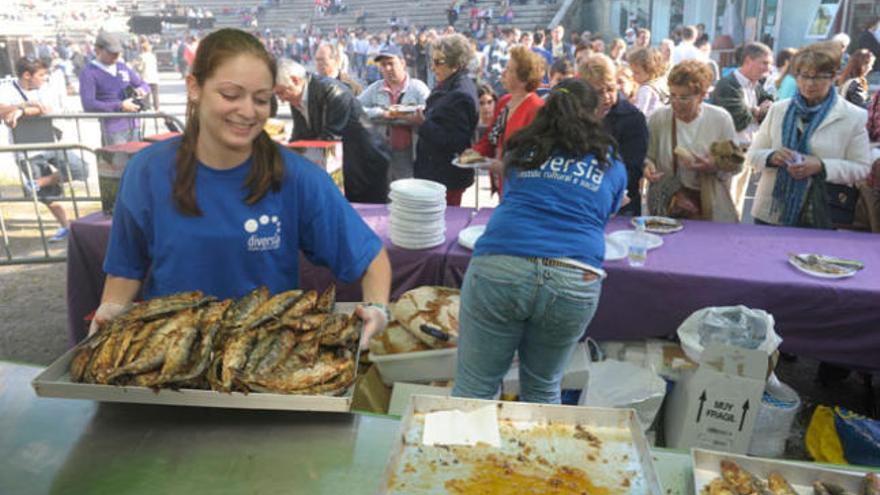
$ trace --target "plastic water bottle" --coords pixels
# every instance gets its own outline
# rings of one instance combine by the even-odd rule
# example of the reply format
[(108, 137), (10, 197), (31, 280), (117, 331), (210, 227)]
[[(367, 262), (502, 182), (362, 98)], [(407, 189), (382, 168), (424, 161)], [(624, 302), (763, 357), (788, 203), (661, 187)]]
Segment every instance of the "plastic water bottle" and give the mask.
[(630, 243), (628, 247), (628, 257), (629, 265), (635, 267), (640, 267), (645, 265), (647, 254), (647, 236), (645, 232), (645, 221), (644, 217), (636, 217), (636, 228), (630, 239)]

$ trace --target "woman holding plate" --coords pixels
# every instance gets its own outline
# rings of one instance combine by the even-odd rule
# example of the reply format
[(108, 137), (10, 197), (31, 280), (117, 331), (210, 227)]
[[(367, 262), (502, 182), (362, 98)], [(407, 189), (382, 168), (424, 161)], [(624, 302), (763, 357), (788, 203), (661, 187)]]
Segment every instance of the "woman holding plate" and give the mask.
[(271, 140), (264, 130), (278, 73), (275, 60), (256, 37), (237, 29), (221, 29), (210, 34), (200, 43), (186, 81), (187, 98), (186, 125), (182, 136), (149, 146), (131, 158), (120, 182), (104, 269), (107, 277), (90, 332), (124, 312), (140, 292), (147, 299), (196, 289), (217, 298), (238, 298), (263, 285), (274, 294), (298, 287), (300, 251), (313, 263), (328, 266), (341, 281), (360, 280), (365, 300), (371, 303), (356, 310), (365, 323), (363, 341), (387, 324), (387, 305), (390, 289), (390, 265), (381, 241), (368, 227), (341, 194), (329, 175), (308, 161)]
[[(529, 125), (534, 119), (539, 109), (544, 105), (544, 100), (535, 92), (542, 82), (545, 69), (544, 59), (528, 48), (518, 46), (510, 49), (510, 58), (502, 76), (502, 83), (508, 93), (500, 99), (496, 105), (493, 118), (479, 142), (474, 147), (475, 151), (487, 158), (501, 160), (505, 142), (518, 130)], [(503, 178), (493, 171), (492, 178), (493, 191), (502, 192)]]
[(595, 113), (599, 97), (585, 82), (571, 78), (554, 87), (532, 124), (518, 131), (507, 141), (503, 171), (506, 182), (503, 200), (477, 243), (461, 289), (460, 336), (454, 396), (493, 399), (516, 351), (520, 360), (521, 401), (560, 403), (560, 382), (565, 364), (597, 308), (604, 272), (601, 268), (605, 251), (604, 229), (611, 215), (619, 209), (625, 198), (627, 172), (614, 149), (615, 145)]
[(431, 45), (431, 63), (437, 82), (427, 99), (425, 110), (416, 114), (411, 120), (419, 126), (416, 159), (414, 165), (414, 177), (442, 183), (447, 189), (446, 197), (448, 206), (459, 206), (464, 192), (474, 181), (474, 171), (455, 167), (452, 163), (453, 158), (471, 145), (478, 122), (478, 99), (476, 86), (469, 76), (467, 67), (473, 55), (471, 45), (462, 34), (449, 34), (441, 37)]
[[(732, 175), (742, 170), (742, 156), (733, 145), (736, 135), (734, 124), (728, 112), (722, 108), (703, 102), (714, 77), (709, 65), (697, 60), (687, 60), (675, 66), (667, 77), (670, 105), (655, 110), (648, 120), (649, 142), (643, 175), (652, 184), (648, 197), (650, 212), (656, 215), (738, 223), (739, 217), (729, 189)], [(722, 148), (727, 148), (724, 153), (718, 152)]]

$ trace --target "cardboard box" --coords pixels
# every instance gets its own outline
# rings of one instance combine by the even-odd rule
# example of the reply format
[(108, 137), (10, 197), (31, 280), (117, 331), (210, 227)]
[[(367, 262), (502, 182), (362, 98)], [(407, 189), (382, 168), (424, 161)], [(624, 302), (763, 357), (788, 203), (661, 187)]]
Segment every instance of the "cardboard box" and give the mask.
[(665, 416), (665, 435), (667, 447), (680, 448), (698, 447), (735, 453), (747, 453), (752, 433), (766, 383), (768, 356), (763, 351), (751, 350), (719, 344), (711, 344), (703, 353), (700, 365), (696, 371), (684, 374), (667, 397)]
[(368, 371), (360, 376), (357, 380), (352, 398), (351, 409), (381, 414), (387, 414), (391, 396), (391, 388), (385, 385), (382, 380), (375, 365), (370, 367)]
[[(589, 371), (590, 360), (588, 348), (584, 342), (580, 342), (576, 346), (567, 364), (561, 383), (561, 390), (582, 390), (586, 384), (589, 376)], [(502, 397), (509, 397), (518, 396), (520, 391), (519, 376), (519, 365), (518, 356), (515, 356), (513, 363), (504, 378), (502, 384)]]
[(301, 140), (287, 143), (288, 148), (292, 149), (306, 158), (319, 166), (331, 176), (338, 187), (344, 192), (342, 163), (343, 161), (343, 150), (341, 141)]

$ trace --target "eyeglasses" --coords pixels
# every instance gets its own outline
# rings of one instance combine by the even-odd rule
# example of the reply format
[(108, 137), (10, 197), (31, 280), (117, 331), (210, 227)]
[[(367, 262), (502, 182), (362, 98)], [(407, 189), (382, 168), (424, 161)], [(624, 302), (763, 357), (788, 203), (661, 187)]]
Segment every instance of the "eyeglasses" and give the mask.
[(675, 95), (669, 94), (669, 100), (683, 103), (687, 103), (693, 101), (701, 96), (696, 94), (690, 95)]
[(435, 58), (433, 59), (432, 60), (432, 65), (439, 66), (446, 65), (446, 60), (442, 58)]
[(803, 74), (798, 74), (797, 78), (805, 82), (809, 82), (813, 83), (824, 82), (830, 81), (835, 75), (826, 73), (824, 74), (818, 74), (814, 76), (810, 76)]

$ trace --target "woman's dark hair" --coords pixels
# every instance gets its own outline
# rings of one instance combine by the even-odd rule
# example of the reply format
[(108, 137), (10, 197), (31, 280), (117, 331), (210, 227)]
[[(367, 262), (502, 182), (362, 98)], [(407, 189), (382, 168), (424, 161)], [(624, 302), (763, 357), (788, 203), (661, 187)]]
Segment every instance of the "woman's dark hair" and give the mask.
[(543, 107), (539, 111), (530, 125), (517, 131), (505, 144), (505, 167), (527, 170), (538, 168), (553, 154), (560, 153), (564, 155), (580, 157), (591, 153), (603, 167), (607, 166), (611, 148), (616, 146), (614, 140), (604, 129), (602, 122), (597, 116), (598, 97), (592, 88), (581, 79), (574, 78), (564, 80), (555, 86), (550, 92)]
[(486, 84), (480, 84), (478, 88), (478, 98), (481, 98), (485, 95), (490, 95), (493, 99), (493, 100), (497, 101), (497, 94), (490, 85)]
[(786, 48), (779, 51), (776, 57), (775, 64), (778, 69), (783, 69), (774, 84), (777, 89), (780, 88), (782, 83), (786, 76), (793, 75), (793, 65), (791, 62), (797, 53), (797, 50), (793, 48)]
[(19, 59), (16, 63), (15, 68), (16, 76), (23, 77), (25, 73), (33, 75), (35, 74), (40, 70), (44, 69), (48, 70), (49, 66), (43, 60), (36, 58), (27, 56)]
[[(265, 63), (271, 74), (273, 85), (277, 74), (276, 62), (257, 38), (241, 30), (226, 28), (211, 33), (199, 43), (190, 73), (199, 87), (203, 87), (207, 79), (211, 77), (218, 67), (230, 59), (246, 54), (257, 58)], [(172, 196), (175, 206), (182, 214), (192, 216), (202, 216), (195, 195), (195, 182), (197, 167), (196, 149), (200, 130), (198, 111), (198, 103), (188, 99), (186, 111), (186, 123), (182, 140), (175, 159), (176, 174), (173, 183)], [(253, 142), (252, 149), (252, 165), (245, 182), (248, 192), (245, 203), (251, 205), (261, 200), (270, 188), (274, 191), (279, 191), (283, 177), (283, 163), (278, 148), (265, 131), (261, 131)]]

